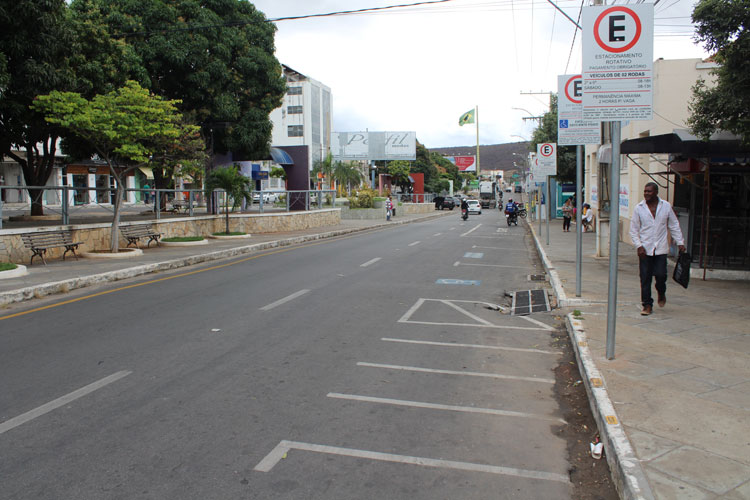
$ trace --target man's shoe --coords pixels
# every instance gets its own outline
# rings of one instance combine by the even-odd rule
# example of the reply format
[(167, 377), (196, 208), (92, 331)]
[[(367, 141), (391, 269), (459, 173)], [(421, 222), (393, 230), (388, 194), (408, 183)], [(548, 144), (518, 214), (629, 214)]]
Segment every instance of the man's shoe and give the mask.
[(666, 298), (665, 294), (660, 294), (659, 293), (657, 302), (659, 306), (660, 307), (664, 307), (664, 306), (666, 303)]
[(647, 316), (652, 314), (652, 306), (650, 305), (645, 305), (647, 306), (643, 306), (643, 308), (640, 315)]

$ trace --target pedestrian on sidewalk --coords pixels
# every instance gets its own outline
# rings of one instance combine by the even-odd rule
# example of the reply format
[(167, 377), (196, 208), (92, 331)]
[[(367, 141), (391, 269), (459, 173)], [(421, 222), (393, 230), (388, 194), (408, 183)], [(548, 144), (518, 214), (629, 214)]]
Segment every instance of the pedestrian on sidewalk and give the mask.
[(571, 221), (574, 208), (572, 204), (571, 198), (568, 198), (562, 207), (563, 219), (563, 232), (569, 232), (570, 230)]
[(390, 221), (391, 219), (392, 212), (393, 208), (393, 203), (390, 194), (385, 202), (386, 214), (387, 221)]
[(678, 221), (670, 203), (658, 197), (658, 184), (650, 182), (645, 185), (644, 192), (644, 199), (636, 205), (631, 222), (630, 235), (638, 253), (641, 288), (642, 315), (650, 315), (653, 310), (653, 301), (651, 293), (651, 281), (655, 279), (658, 296), (658, 306), (663, 307), (666, 303), (667, 255), (669, 247), (667, 232), (677, 242), (680, 254), (685, 251), (684, 241)]

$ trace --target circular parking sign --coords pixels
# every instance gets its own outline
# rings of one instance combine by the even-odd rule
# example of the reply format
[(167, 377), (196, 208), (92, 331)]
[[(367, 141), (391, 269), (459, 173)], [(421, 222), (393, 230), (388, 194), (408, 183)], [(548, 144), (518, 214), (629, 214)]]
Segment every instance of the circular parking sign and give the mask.
[(566, 98), (571, 102), (578, 104), (582, 104), (582, 94), (580, 93), (582, 89), (582, 75), (579, 74), (571, 77), (565, 84), (564, 90)]
[[(597, 18), (594, 24), (594, 36), (597, 44), (607, 52), (618, 53), (625, 52), (634, 46), (640, 38), (642, 29), (641, 21), (637, 14), (631, 9), (624, 6), (614, 6), (603, 11)], [(602, 29), (609, 35), (605, 37), (607, 41), (603, 41), (600, 30)], [(610, 45), (611, 42), (626, 42), (623, 46)], [(603, 28), (601, 22), (607, 20)]]
[(547, 157), (551, 156), (554, 152), (554, 148), (552, 144), (546, 143), (547, 144), (542, 144), (540, 147), (540, 152), (543, 156)]

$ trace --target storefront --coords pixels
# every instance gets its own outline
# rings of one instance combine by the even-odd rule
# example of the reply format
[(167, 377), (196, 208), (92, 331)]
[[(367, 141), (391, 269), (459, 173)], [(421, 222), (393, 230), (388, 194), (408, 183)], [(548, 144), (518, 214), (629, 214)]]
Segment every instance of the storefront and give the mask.
[[(110, 173), (109, 167), (104, 162), (89, 161), (67, 165), (64, 169), (62, 184), (75, 188), (68, 191), (70, 205), (104, 204), (109, 205), (113, 204), (116, 185), (115, 179)], [(130, 189), (135, 188), (135, 173), (131, 169), (125, 176), (125, 188)], [(124, 191), (123, 202), (135, 203), (135, 193), (131, 191)]]

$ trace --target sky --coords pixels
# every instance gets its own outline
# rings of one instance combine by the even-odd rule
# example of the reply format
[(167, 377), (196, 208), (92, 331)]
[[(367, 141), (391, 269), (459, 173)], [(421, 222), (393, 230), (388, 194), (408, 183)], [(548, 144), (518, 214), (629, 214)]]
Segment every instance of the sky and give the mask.
[[(557, 74), (578, 74), (581, 70), (581, 32), (546, 0), (452, 0), (444, 3), (394, 9), (373, 13), (284, 21), (276, 21), (276, 56), (280, 62), (331, 88), (333, 104), (333, 130), (337, 132), (360, 131), (415, 131), (419, 141), (429, 148), (477, 144), (476, 129), (473, 125), (458, 126), (461, 114), (478, 106), (479, 144), (497, 144), (530, 139), (536, 121), (522, 118), (544, 114), (549, 105), (549, 91), (557, 92)], [(658, 0), (655, 6), (654, 35), (654, 59), (706, 58), (708, 54), (692, 40), (694, 30), (690, 17), (696, 0)], [(413, 3), (418, 0), (250, 0), (268, 19)], [(577, 20), (581, 1), (563, 0), (555, 3), (570, 17)], [(616, 0), (624, 5), (632, 0)]]

